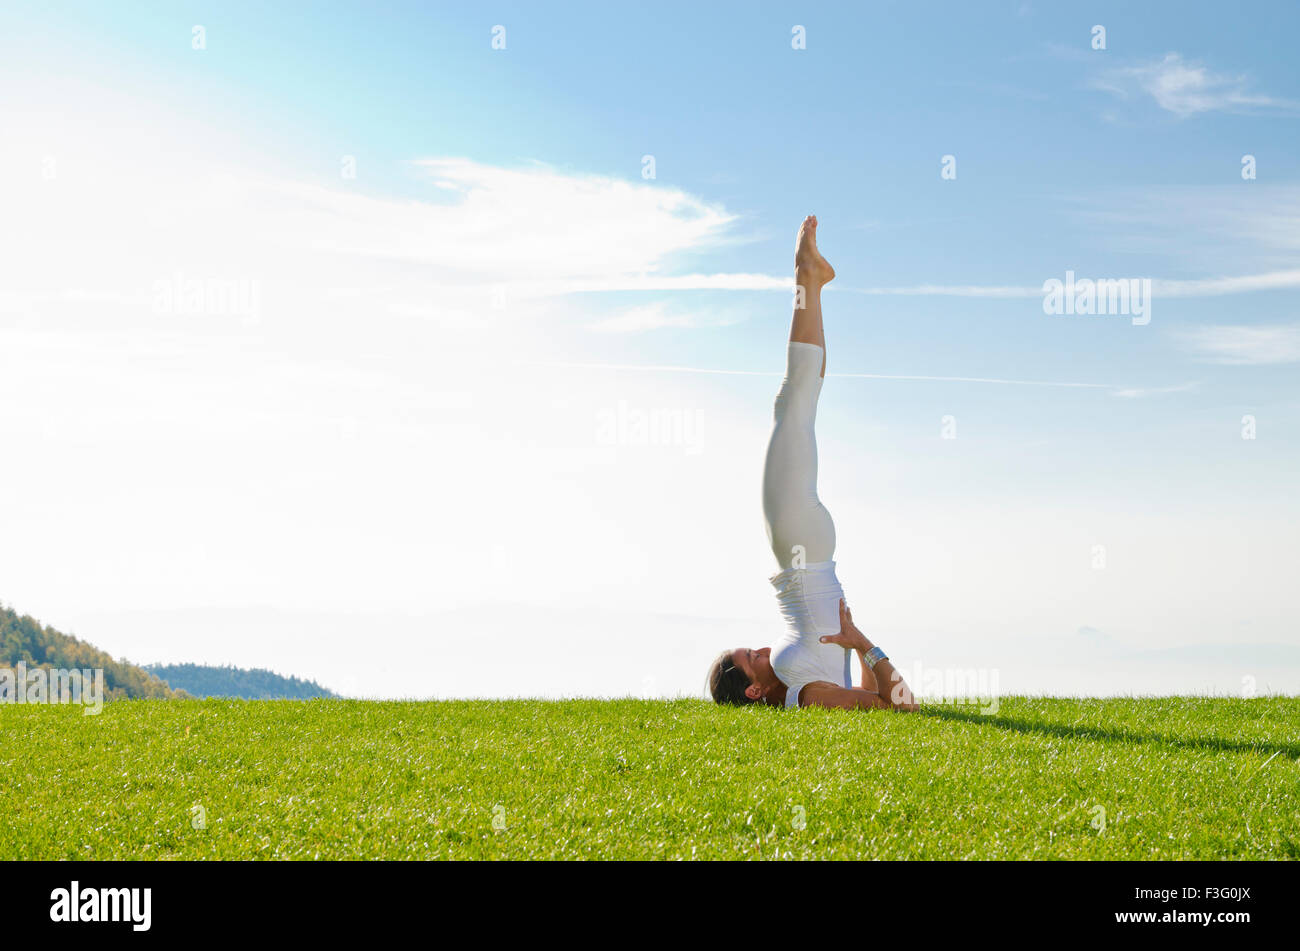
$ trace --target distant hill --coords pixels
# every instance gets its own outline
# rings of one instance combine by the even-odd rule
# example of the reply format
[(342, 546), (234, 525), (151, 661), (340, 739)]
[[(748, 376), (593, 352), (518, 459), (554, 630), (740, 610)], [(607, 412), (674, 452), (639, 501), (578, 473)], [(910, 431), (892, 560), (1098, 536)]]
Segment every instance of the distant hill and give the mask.
[(150, 698), (185, 698), (187, 693), (172, 688), (163, 680), (144, 669), (125, 660), (117, 661), (110, 655), (75, 637), (45, 626), (31, 616), (21, 615), (0, 604), (0, 667), (12, 668), (22, 661), (29, 668), (104, 669), (105, 700), (125, 697)]
[(336, 694), (313, 681), (283, 676), (266, 669), (245, 669), (232, 666), (209, 666), (187, 663), (176, 665), (150, 665), (145, 669), (164, 680), (173, 687), (198, 698), (217, 697), (252, 699), (292, 699), (337, 698)]

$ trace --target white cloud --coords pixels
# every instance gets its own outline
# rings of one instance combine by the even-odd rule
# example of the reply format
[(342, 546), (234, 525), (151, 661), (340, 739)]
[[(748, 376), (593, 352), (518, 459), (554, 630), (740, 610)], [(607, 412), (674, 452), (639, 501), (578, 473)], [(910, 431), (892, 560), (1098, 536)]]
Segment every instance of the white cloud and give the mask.
[(418, 200), (375, 197), (348, 181), (330, 184), (294, 180), (207, 163), (181, 168), (143, 162), (137, 154), (114, 163), (108, 148), (106, 161), (93, 165), (63, 164), (51, 181), (6, 175), (0, 186), (8, 226), (0, 236), (0, 253), (16, 279), (8, 282), (0, 311), (61, 315), (96, 305), (99, 320), (114, 310), (148, 315), (153, 283), (176, 279), (265, 281), (269, 306), (274, 307), (274, 281), (292, 288), (295, 313), (317, 305), (415, 315), (466, 312), (488, 306), (502, 292), (510, 305), (524, 299), (609, 290), (698, 289), (762, 289), (787, 287), (790, 279), (751, 274), (673, 274), (673, 261), (721, 245), (736, 217), (720, 207), (670, 187), (560, 171), (536, 164), (511, 169), (455, 158), (422, 159), (412, 164), (444, 192)]
[(1284, 325), (1216, 325), (1198, 328), (1183, 333), (1182, 337), (1188, 347), (1203, 358), (1211, 362), (1233, 365), (1259, 365), (1300, 363), (1300, 324)]
[(426, 158), (412, 163), (440, 186), (456, 193), (461, 199), (448, 205), (402, 204), (417, 219), (395, 236), (372, 234), (372, 246), (380, 253), (413, 257), (462, 274), (510, 275), (512, 279), (555, 278), (574, 280), (613, 280), (637, 277), (662, 270), (670, 256), (713, 245), (736, 219), (722, 208), (670, 187), (585, 174), (564, 173), (537, 163), (518, 168), (505, 168), (458, 158)]
[[(0, 298), (0, 313), (55, 315), (94, 312), (97, 322), (115, 313), (148, 313), (154, 282), (183, 278), (263, 280), (266, 308), (355, 313), (360, 309), (463, 326), (495, 306), (502, 315), (518, 316), (521, 303), (578, 294), (628, 291), (789, 290), (791, 277), (750, 272), (671, 273), (673, 263), (723, 245), (737, 217), (718, 206), (670, 187), (560, 171), (537, 163), (508, 169), (459, 158), (426, 158), (411, 163), (442, 193), (421, 201), (371, 196), (344, 182), (327, 185), (201, 164), (184, 170), (144, 163), (137, 153), (115, 163), (108, 148), (103, 163), (63, 167), (54, 181), (0, 180), (0, 193), (13, 226), (0, 235), (0, 251), (13, 278)], [(1218, 237), (1264, 242), (1261, 250), (1294, 259), (1297, 194), (1292, 190), (1268, 192), (1261, 188), (1246, 197), (1199, 193), (1178, 206), (1198, 209), (1199, 218), (1175, 221), (1177, 235), (1208, 229)], [(1241, 275), (1154, 282), (1157, 297), (1193, 297), (1300, 286), (1300, 268)], [(861, 287), (832, 286), (832, 293), (1008, 299), (1041, 297), (1041, 282), (1026, 286), (928, 283)], [(640, 308), (599, 321), (593, 329), (616, 332), (717, 323), (678, 312)], [(1154, 211), (1131, 202), (1125, 211), (1086, 212), (1097, 221), (1151, 237)], [(278, 280), (293, 297), (290, 303), (274, 291)]]
[(1158, 60), (1136, 66), (1108, 70), (1093, 80), (1092, 87), (1126, 98), (1140, 93), (1148, 95), (1163, 109), (1181, 117), (1214, 111), (1236, 112), (1266, 110), (1293, 112), (1298, 109), (1295, 102), (1250, 92), (1248, 79), (1244, 76), (1213, 73), (1202, 64), (1188, 61), (1175, 51)]
[[(1105, 383), (960, 376), (860, 373), (850, 372), (828, 372), (827, 378), (866, 379), (923, 382), (952, 382), (1020, 386), (1108, 390), (1112, 396), (1127, 398), (1139, 398), (1153, 395), (1187, 391), (1199, 385), (1193, 382), (1161, 387), (1131, 387)], [(560, 369), (592, 369), (650, 373), (676, 373), (733, 376), (766, 376), (779, 379), (783, 372), (666, 365), (556, 362), (529, 364)]]
[[(1153, 279), (1153, 295), (1160, 297), (1201, 297), (1300, 287), (1300, 268), (1255, 274), (1187, 280)], [(869, 295), (917, 296), (949, 296), (998, 299), (1039, 298), (1043, 296), (1042, 286), (989, 285), (948, 285), (925, 284), (905, 286), (845, 287), (838, 290)], [(1079, 274), (1080, 279), (1091, 275)]]
[(668, 275), (612, 275), (599, 278), (534, 281), (511, 281), (508, 286), (512, 292), (526, 298), (560, 296), (569, 294), (617, 291), (736, 290), (791, 290), (794, 283), (792, 277), (740, 272), (731, 273)]
[(842, 289), (857, 293), (872, 295), (905, 296), (948, 296), (1003, 299), (1009, 298), (1042, 297), (1041, 286), (1034, 287), (999, 285), (951, 285), (923, 284), (906, 286), (848, 287)]
[(1300, 288), (1300, 268), (1259, 274), (1189, 280), (1157, 280), (1153, 282), (1153, 294), (1162, 297), (1195, 297), (1212, 296), (1268, 290)]
[(740, 322), (737, 317), (698, 310), (682, 311), (672, 311), (662, 302), (655, 302), (645, 305), (626, 309), (619, 313), (593, 322), (587, 325), (589, 329), (600, 333), (633, 334), (661, 328), (685, 328), (707, 326), (726, 326)]
[(628, 309), (614, 316), (601, 319), (588, 325), (588, 329), (606, 333), (636, 333), (667, 327), (689, 327), (695, 324), (694, 315), (687, 313), (670, 314), (663, 304), (657, 303)]

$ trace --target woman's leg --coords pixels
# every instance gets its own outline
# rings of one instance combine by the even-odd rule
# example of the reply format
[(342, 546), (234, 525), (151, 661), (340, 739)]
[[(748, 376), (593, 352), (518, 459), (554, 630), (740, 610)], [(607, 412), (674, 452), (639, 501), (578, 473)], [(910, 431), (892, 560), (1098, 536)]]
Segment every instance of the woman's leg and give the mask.
[(817, 249), (816, 240), (817, 218), (809, 215), (801, 225), (797, 240), (795, 263), (795, 279), (796, 291), (790, 336), (789, 341), (817, 345), (823, 349), (823, 360), (819, 376), (825, 378), (825, 341), (821, 301), (821, 288), (835, 277), (834, 270)]
[(835, 528), (830, 515), (817, 497), (817, 453), (815, 435), (816, 408), (825, 370), (825, 344), (820, 295), (822, 286), (834, 277), (834, 271), (817, 250), (815, 241), (816, 219), (810, 215), (800, 229), (796, 252), (795, 271), (797, 289), (787, 357), (787, 372), (776, 401), (774, 426), (766, 457), (763, 487), (764, 512), (769, 541), (781, 569), (832, 560), (835, 546)]

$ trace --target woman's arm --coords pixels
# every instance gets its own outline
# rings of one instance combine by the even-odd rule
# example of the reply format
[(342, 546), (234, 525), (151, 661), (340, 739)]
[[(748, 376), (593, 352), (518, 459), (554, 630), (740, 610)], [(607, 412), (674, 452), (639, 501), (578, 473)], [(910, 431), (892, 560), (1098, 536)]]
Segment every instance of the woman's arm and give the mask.
[[(800, 697), (800, 705), (815, 704), (849, 709), (884, 708), (910, 712), (919, 709), (913, 695), (900, 674), (883, 654), (879, 652), (874, 660), (871, 652), (874, 646), (853, 623), (850, 610), (842, 599), (840, 605), (841, 630), (838, 634), (823, 636), (820, 640), (824, 643), (833, 643), (855, 650), (861, 663), (863, 688), (845, 688), (826, 683), (809, 684)], [(866, 696), (874, 697), (875, 702), (866, 702)]]
[(876, 692), (858, 687), (845, 688), (828, 682), (813, 682), (804, 686), (799, 697), (799, 706), (818, 706), (841, 709), (890, 709), (890, 704)]

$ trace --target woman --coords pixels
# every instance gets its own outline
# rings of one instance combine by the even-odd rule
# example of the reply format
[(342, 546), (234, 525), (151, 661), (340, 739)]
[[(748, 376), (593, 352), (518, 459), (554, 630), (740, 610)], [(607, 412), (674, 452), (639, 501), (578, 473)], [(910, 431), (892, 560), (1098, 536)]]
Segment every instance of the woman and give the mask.
[[(767, 533), (781, 571), (771, 578), (788, 629), (774, 648), (725, 650), (714, 662), (709, 673), (710, 692), (717, 703), (745, 704), (760, 702), (776, 706), (820, 706), (834, 708), (916, 710), (916, 705), (906, 684), (886, 656), (855, 627), (834, 569), (835, 530), (832, 518), (817, 496), (817, 456), (814, 428), (817, 403), (825, 372), (825, 344), (820, 293), (836, 274), (816, 248), (816, 216), (807, 217), (799, 230), (795, 259), (796, 301), (787, 352), (787, 371), (776, 401), (774, 426), (767, 451), (763, 484), (763, 502)], [(853, 686), (849, 654), (859, 655), (861, 686)]]

